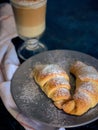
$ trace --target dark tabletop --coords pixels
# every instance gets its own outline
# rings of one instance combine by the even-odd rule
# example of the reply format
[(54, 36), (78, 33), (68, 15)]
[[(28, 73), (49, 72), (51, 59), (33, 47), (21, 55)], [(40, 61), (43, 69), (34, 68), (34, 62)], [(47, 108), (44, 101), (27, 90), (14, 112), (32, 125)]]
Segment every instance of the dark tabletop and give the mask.
[[(41, 40), (43, 42), (46, 44), (49, 50), (59, 49), (63, 49), (79, 51), (90, 55), (98, 59), (98, 1), (96, 0), (81, 0), (83, 1), (75, 0), (48, 0), (47, 9), (46, 25), (46, 30)], [(1, 100), (0, 102), (0, 130), (23, 130), (25, 129), (21, 126), (19, 124), (6, 110)], [(98, 130), (98, 120), (87, 125), (80, 127), (74, 128), (70, 128), (70, 130), (78, 130), (82, 129), (91, 130)], [(22, 43), (22, 39), (21, 41), (18, 37), (12, 39), (13, 43), (16, 46), (16, 52), (18, 47), (19, 47), (17, 43)], [(4, 2), (4, 0), (1, 0), (1, 2)], [(21, 63), (23, 62), (20, 58)], [(8, 2), (10, 1), (5, 1)]]

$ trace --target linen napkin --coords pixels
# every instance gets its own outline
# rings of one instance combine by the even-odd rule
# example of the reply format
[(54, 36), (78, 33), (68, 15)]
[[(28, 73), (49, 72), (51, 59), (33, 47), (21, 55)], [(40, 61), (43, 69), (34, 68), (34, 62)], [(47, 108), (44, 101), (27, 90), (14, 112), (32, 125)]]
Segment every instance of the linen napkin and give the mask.
[[(13, 15), (13, 12), (10, 4), (6, 3), (0, 5), (0, 97), (2, 100), (7, 110), (26, 130), (38, 130), (38, 128), (41, 128), (40, 124), (38, 122), (34, 121), (31, 120), (21, 113), (17, 107), (12, 97), (10, 90), (11, 78), (12, 80), (13, 75), (20, 64), (15, 50), (14, 46), (11, 42), (11, 40), (12, 38), (17, 36), (16, 27), (15, 28), (15, 23)], [(65, 130), (64, 128), (60, 128), (59, 130)]]
[(17, 107), (11, 95), (10, 88), (10, 84), (12, 77), (16, 70), (19, 66), (20, 64), (17, 55), (15, 51), (14, 45), (11, 43), (11, 39), (17, 35), (15, 24), (14, 18), (13, 16), (13, 12), (11, 7), (10, 4), (6, 3), (0, 5), (0, 97), (2, 100), (6, 108), (11, 115), (27, 130), (34, 130), (33, 128), (34, 124), (25, 116), (21, 113), (20, 112)]

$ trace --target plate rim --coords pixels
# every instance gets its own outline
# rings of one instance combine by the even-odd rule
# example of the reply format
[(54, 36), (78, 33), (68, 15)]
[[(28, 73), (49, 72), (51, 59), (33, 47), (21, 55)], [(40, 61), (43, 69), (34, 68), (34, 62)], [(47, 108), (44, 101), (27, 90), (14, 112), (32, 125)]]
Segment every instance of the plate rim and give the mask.
[[(63, 50), (56, 49), (58, 50), (49, 50), (36, 55), (31, 57), (20, 65), (18, 69), (16, 71), (12, 78), (11, 83), (11, 93), (14, 100), (18, 108), (20, 109), (19, 105), (17, 104), (16, 100), (13, 95), (12, 92), (12, 82), (14, 77), (17, 72), (22, 66), (23, 65), (34, 57), (41, 55), (43, 55), (45, 53), (52, 52), (61, 51), (62, 53), (62, 51), (66, 52), (64, 51), (69, 52), (77, 53), (88, 56), (97, 61), (98, 61), (98, 59), (97, 59), (94, 57), (90, 55), (79, 51), (69, 50), (61, 49)], [(66, 125), (62, 127), (69, 128), (77, 127), (81, 126), (86, 125), (97, 120), (98, 118), (97, 116), (96, 118), (95, 118), (91, 120), (80, 124), (67, 126)], [(30, 120), (34, 121), (32, 120), (34, 119), (35, 121), (39, 122), (44, 125), (50, 126), (50, 125), (42, 121), (40, 121), (38, 120), (33, 118), (33, 119)], [(56, 126), (52, 124), (53, 127), (59, 127), (57, 126)], [(25, 116), (27, 116), (26, 114)]]

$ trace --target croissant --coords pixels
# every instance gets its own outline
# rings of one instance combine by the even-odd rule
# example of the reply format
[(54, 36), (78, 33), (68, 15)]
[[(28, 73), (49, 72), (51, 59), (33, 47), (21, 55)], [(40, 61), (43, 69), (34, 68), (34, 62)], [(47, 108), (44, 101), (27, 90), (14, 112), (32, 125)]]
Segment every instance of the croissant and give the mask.
[(71, 95), (70, 94), (70, 87), (71, 89), (69, 82), (69, 77), (68, 75), (59, 65), (55, 64), (48, 64), (44, 65), (40, 64), (42, 65), (36, 65), (33, 70), (33, 75), (34, 79), (38, 85), (39, 85), (42, 90), (47, 96), (48, 97), (54, 102), (54, 105), (60, 109), (62, 109), (63, 104), (69, 99), (70, 99)]
[(73, 96), (69, 101), (64, 104), (63, 105), (63, 110), (67, 113), (74, 115), (82, 115), (90, 109), (96, 106), (98, 102), (98, 73), (96, 69), (95, 68), (84, 63), (79, 61), (77, 61), (71, 66), (70, 71), (76, 78), (76, 87), (75, 92)]

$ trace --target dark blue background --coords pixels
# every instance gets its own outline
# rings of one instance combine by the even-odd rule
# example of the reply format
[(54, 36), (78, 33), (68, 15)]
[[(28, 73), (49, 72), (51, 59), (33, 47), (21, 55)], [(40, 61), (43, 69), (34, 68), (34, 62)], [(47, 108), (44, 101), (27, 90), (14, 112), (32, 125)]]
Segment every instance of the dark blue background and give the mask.
[(93, 56), (98, 58), (98, 1), (96, 0), (81, 0), (83, 1), (75, 0), (48, 0), (47, 11), (47, 27), (45, 37), (45, 42), (49, 49), (68, 49), (80, 51), (87, 53)]
[[(80, 0), (82, 1), (76, 0), (48, 0), (47, 8), (46, 23), (46, 30), (41, 40), (43, 42), (46, 44), (49, 50), (60, 49), (76, 50), (77, 51), (83, 52), (92, 56), (98, 59), (98, 0)], [(19, 124), (6, 110), (1, 100), (0, 103), (0, 130), (23, 130), (25, 129), (21, 126)], [(90, 124), (80, 127), (69, 129), (72, 130), (81, 130), (85, 129), (88, 130), (98, 130), (98, 120)], [(18, 41), (21, 41), (19, 42), (18, 43), (22, 42), (18, 37), (13, 39), (13, 42), (17, 51), (18, 46), (17, 42)], [(8, 0), (4, 1), (5, 0), (1, 0), (1, 4), (3, 2), (9, 2)]]

